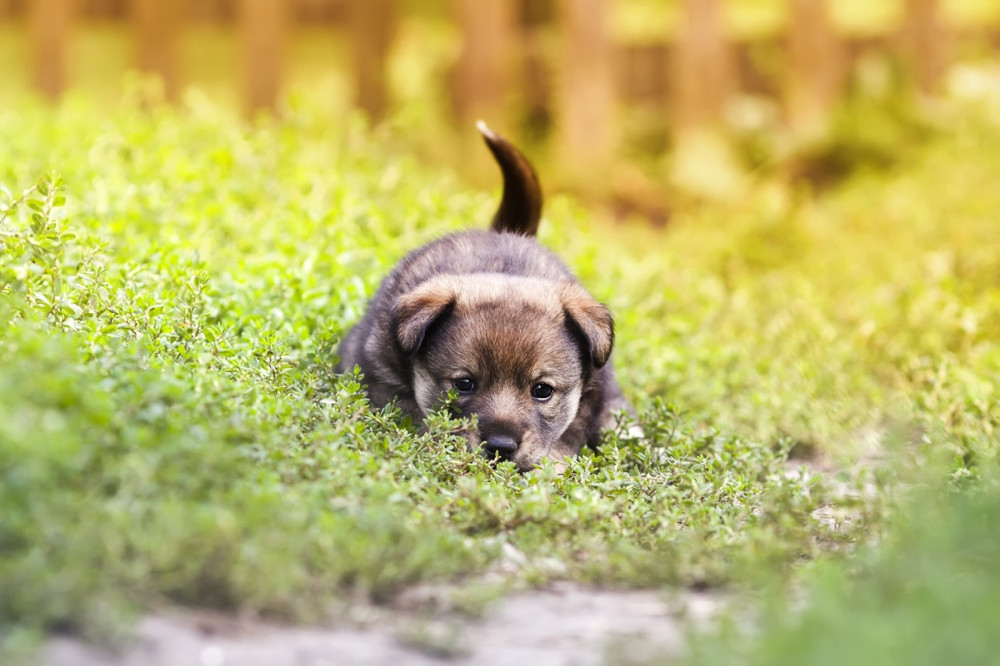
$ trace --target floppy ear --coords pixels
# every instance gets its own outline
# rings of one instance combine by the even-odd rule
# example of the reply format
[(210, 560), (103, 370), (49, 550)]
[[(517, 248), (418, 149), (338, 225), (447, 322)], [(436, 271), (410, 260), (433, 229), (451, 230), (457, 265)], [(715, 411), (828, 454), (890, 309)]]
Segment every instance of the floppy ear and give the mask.
[(456, 295), (454, 291), (446, 282), (431, 280), (420, 285), (415, 289), (398, 297), (393, 308), (391, 330), (397, 346), (402, 353), (410, 355), (419, 349), (429, 328), (436, 322), (444, 318), (454, 306)]
[(599, 369), (605, 365), (610, 356), (614, 341), (614, 327), (612, 315), (604, 305), (599, 303), (577, 283), (565, 283), (561, 290), (561, 299), (568, 324), (576, 329), (587, 343), (589, 355), (595, 367)]

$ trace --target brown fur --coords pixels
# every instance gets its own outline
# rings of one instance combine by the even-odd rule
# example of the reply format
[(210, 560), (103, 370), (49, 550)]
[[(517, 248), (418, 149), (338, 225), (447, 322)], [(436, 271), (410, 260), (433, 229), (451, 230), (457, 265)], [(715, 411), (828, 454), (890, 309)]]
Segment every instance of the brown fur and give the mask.
[(524, 472), (546, 458), (563, 458), (577, 455), (584, 445), (597, 446), (602, 428), (612, 425), (612, 411), (629, 407), (615, 381), (609, 361), (614, 342), (613, 320), (607, 308), (592, 298), (557, 257), (540, 246), (533, 238), (541, 213), (541, 191), (530, 163), (509, 143), (480, 124), (479, 126), (504, 175), (504, 194), (490, 231), (460, 232), (431, 243), (407, 255), (382, 283), (363, 319), (348, 333), (341, 345), (338, 372), (359, 366), (364, 374), (371, 403), (379, 408), (395, 399), (403, 412), (420, 422), (452, 388), (461, 389), (455, 408), (463, 414), (476, 414), (479, 429), (468, 434), (470, 447), (514, 462)]

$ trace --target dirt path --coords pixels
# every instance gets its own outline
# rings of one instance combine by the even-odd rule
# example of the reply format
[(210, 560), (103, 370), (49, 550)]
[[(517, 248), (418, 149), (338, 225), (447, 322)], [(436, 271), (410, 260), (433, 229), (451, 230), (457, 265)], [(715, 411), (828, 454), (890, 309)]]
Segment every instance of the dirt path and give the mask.
[(682, 644), (681, 612), (696, 621), (714, 614), (721, 602), (713, 595), (686, 593), (669, 601), (662, 593), (649, 591), (623, 592), (594, 590), (568, 585), (549, 590), (513, 594), (494, 603), (480, 620), (443, 615), (429, 617), (414, 612), (371, 609), (369, 618), (333, 628), (293, 628), (189, 614), (154, 615), (144, 618), (137, 627), (135, 643), (115, 655), (69, 638), (54, 639), (44, 647), (42, 663), (48, 666), (423, 666), (440, 665), (443, 659), (454, 665), (501, 666), (585, 666), (636, 659), (655, 654), (677, 654)]

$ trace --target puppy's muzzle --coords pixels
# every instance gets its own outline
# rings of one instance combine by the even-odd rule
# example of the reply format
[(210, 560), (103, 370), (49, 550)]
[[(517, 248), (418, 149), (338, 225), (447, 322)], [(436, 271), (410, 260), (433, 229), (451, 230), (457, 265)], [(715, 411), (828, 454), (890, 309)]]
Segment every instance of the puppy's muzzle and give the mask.
[(491, 459), (511, 460), (518, 448), (519, 442), (513, 437), (509, 435), (499, 434), (489, 435), (484, 441), (483, 446), (484, 452), (487, 457)]

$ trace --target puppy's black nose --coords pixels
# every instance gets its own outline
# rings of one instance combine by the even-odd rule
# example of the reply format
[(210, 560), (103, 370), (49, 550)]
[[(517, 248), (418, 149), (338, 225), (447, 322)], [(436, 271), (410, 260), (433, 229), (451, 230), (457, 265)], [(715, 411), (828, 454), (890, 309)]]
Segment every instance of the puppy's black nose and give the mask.
[(510, 460), (518, 447), (518, 443), (513, 437), (506, 435), (489, 435), (483, 445), (487, 456), (492, 459), (498, 457), (502, 460)]

